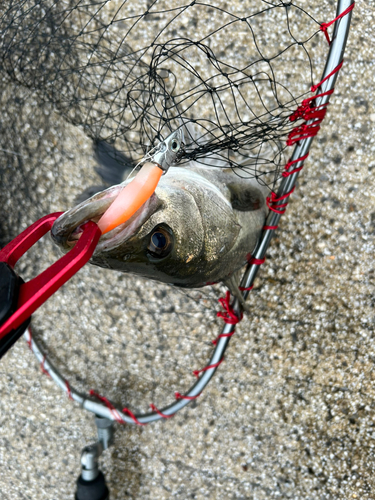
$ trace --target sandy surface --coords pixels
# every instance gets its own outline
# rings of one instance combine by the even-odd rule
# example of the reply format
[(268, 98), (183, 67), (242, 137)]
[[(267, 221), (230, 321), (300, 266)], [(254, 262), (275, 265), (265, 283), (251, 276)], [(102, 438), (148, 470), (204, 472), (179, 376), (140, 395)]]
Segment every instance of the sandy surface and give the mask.
[[(111, 499), (245, 499), (342, 500), (375, 498), (374, 465), (375, 430), (374, 341), (375, 312), (374, 307), (375, 168), (374, 45), (373, 28), (375, 6), (361, 3), (356, 6), (345, 62), (329, 111), (269, 253), (251, 297), (252, 314), (246, 316), (231, 341), (223, 365), (198, 401), (169, 420), (143, 427), (117, 426), (114, 446), (104, 453), (100, 464), (111, 491)], [(35, 316), (35, 333), (66, 377), (80, 390), (94, 389), (120, 404), (145, 412), (150, 401), (160, 406), (173, 400), (174, 390), (184, 391), (194, 379), (190, 370), (202, 367), (212, 348), (210, 342), (217, 332), (215, 293), (190, 298), (168, 288), (87, 267)], [(42, 372), (26, 343), (22, 340), (1, 360), (0, 490), (2, 499), (72, 500), (80, 467), (80, 450), (95, 439), (94, 417), (70, 401)], [(91, 142), (80, 129), (70, 126), (49, 109), (39, 107), (31, 96), (25, 105), (17, 104), (17, 90), (8, 84), (1, 95), (3, 148), (18, 154), (0, 153), (1, 162), (9, 167), (2, 179), (2, 239), (7, 239), (40, 215), (71, 206), (76, 196), (88, 185), (101, 182), (95, 173)], [(31, 276), (59, 254), (47, 240), (19, 267), (24, 277)], [(6, 133), (15, 130), (11, 140)]]

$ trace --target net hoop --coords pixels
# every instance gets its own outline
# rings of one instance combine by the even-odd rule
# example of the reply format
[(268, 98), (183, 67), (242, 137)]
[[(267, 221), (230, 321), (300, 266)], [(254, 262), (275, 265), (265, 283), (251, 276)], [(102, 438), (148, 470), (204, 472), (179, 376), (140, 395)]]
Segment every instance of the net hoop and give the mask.
[[(264, 263), (266, 251), (277, 228), (281, 217), (286, 211), (290, 196), (295, 188), (298, 177), (308, 156), (314, 137), (319, 131), (321, 123), (324, 119), (337, 78), (344, 61), (343, 57), (349, 32), (352, 13), (355, 4), (354, 0), (338, 0), (336, 18), (320, 26), (329, 46), (329, 50), (321, 81), (310, 88), (312, 96), (304, 100), (291, 117), (291, 121), (302, 119), (304, 123), (295, 127), (288, 136), (287, 146), (295, 146), (292, 155), (285, 167), (282, 180), (277, 193), (272, 192), (266, 203), (270, 210), (258, 244), (248, 264), (240, 285), (245, 300), (251, 290), (260, 267)], [(72, 387), (48, 359), (41, 346), (34, 338), (30, 327), (25, 331), (24, 338), (40, 364), (43, 373), (50, 377), (67, 395), (72, 400), (77, 402), (82, 408), (97, 415), (123, 424), (144, 425), (162, 419), (170, 418), (192, 401), (198, 398), (224, 359), (224, 353), (235, 330), (236, 324), (242, 320), (241, 306), (236, 298), (231, 305), (229, 291), (226, 298), (219, 301), (226, 311), (217, 314), (226, 322), (221, 332), (213, 342), (215, 349), (207, 365), (203, 368), (193, 372), (197, 380), (185, 394), (175, 393), (176, 401), (160, 409), (151, 403), (151, 413), (135, 414), (127, 408), (118, 409), (109, 400), (91, 391), (89, 395), (80, 393)], [(332, 37), (330, 39), (327, 29), (334, 24)]]

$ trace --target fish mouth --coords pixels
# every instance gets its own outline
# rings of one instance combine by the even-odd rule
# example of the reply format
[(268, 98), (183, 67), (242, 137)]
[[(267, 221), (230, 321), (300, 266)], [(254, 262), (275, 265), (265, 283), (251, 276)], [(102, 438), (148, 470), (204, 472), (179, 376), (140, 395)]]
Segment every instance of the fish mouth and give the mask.
[[(116, 198), (124, 186), (124, 184), (110, 187), (106, 190), (96, 194), (63, 214), (54, 222), (51, 231), (53, 241), (65, 251), (69, 251), (75, 244), (83, 233), (82, 227), (86, 222), (91, 221), (97, 223), (104, 213)], [(108, 251), (122, 244), (136, 234), (145, 221), (159, 208), (159, 201), (155, 193), (140, 208), (129, 220), (101, 236), (93, 255), (103, 252)]]

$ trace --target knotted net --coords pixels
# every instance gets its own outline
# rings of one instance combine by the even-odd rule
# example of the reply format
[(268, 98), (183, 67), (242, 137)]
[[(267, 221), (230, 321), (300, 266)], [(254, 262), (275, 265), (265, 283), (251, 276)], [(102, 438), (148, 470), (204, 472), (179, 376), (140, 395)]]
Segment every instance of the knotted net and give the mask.
[(311, 11), (304, 3), (276, 1), (223, 1), (207, 2), (178, 0), (172, 3), (166, 0), (128, 1), (86, 1), (68, 0), (61, 2), (51, 0), (23, 1), (4, 2), (0, 8), (1, 51), (0, 56), (1, 71), (14, 81), (36, 92), (39, 98), (52, 104), (70, 122), (83, 128), (86, 134), (96, 140), (106, 140), (135, 161), (139, 160), (146, 152), (178, 127), (190, 123), (185, 136), (186, 149), (181, 162), (193, 160), (222, 167), (240, 167), (239, 175), (250, 175), (273, 188), (287, 159), (285, 142), (294, 125), (289, 118), (320, 75), (326, 46), (320, 27), (326, 6)]

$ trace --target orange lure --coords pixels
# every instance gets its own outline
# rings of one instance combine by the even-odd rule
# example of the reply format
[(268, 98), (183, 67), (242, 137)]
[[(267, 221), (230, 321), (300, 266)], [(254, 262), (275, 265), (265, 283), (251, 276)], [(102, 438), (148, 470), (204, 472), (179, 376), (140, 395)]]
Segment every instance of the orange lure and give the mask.
[(183, 133), (182, 129), (178, 129), (167, 137), (158, 147), (154, 153), (151, 162), (146, 162), (131, 182), (125, 186), (98, 222), (98, 226), (102, 233), (104, 234), (124, 223), (151, 197), (155, 190), (162, 175), (176, 160), (178, 153), (183, 145)]
[(143, 165), (141, 169), (131, 182), (125, 186), (117, 197), (101, 218), (98, 223), (100, 229), (103, 235), (106, 233), (127, 221), (151, 196), (154, 192), (163, 173), (163, 170), (157, 164), (148, 162)]

